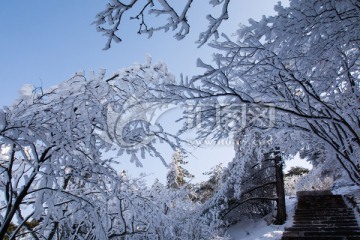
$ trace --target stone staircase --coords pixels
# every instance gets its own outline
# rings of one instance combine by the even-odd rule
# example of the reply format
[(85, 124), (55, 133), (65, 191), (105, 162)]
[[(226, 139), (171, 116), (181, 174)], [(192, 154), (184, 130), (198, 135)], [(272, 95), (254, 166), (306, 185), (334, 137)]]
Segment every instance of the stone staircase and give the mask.
[(360, 240), (360, 229), (352, 209), (347, 207), (341, 195), (332, 195), (330, 191), (310, 191), (306, 192), (298, 192), (298, 203), (295, 212), (293, 227), (287, 228), (283, 234), (282, 240), (296, 240), (300, 239), (313, 240), (339, 240), (343, 239), (354, 240)]

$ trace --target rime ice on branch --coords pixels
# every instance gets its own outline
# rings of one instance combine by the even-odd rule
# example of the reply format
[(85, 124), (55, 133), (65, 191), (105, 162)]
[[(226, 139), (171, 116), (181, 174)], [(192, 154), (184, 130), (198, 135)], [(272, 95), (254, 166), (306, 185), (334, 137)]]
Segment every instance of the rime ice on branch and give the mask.
[[(99, 13), (98, 14), (94, 23), (97, 25), (97, 30), (107, 37), (108, 40), (104, 49), (109, 49), (113, 41), (120, 42), (121, 40), (118, 33), (121, 29), (125, 17), (138, 21), (139, 25), (138, 34), (147, 34), (150, 38), (154, 32), (162, 30), (166, 32), (170, 30), (177, 31), (174, 37), (178, 40), (182, 39), (190, 32), (190, 24), (188, 21), (188, 14), (194, 1), (190, 0), (180, 2), (169, 0), (151, 0), (147, 1), (135, 0), (128, 1), (112, 0), (106, 5), (106, 9)], [(212, 36), (218, 37), (218, 29), (224, 20), (228, 20), (228, 7), (231, 0), (210, 0), (209, 4), (215, 7), (220, 5), (222, 9), (219, 16), (215, 17), (209, 14), (207, 18), (209, 25), (207, 29), (199, 35), (198, 43), (200, 47), (207, 42), (210, 38)], [(153, 17), (164, 17), (165, 21), (158, 26), (152, 26), (149, 20)]]

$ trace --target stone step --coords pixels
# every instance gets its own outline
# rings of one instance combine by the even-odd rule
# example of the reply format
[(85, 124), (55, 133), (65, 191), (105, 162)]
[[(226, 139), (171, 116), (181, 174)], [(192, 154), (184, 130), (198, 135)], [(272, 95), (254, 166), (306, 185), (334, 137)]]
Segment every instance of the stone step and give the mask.
[(339, 237), (330, 236), (330, 235), (328, 236), (321, 236), (313, 237), (309, 236), (303, 237), (282, 237), (282, 240), (359, 240), (359, 237), (357, 236), (352, 236), (354, 237), (349, 236), (345, 237), (337, 236)]
[(345, 216), (296, 216), (295, 215), (294, 220), (314, 221), (318, 220), (335, 221), (345, 221), (354, 219), (353, 217)]
[(325, 239), (330, 240), (343, 240), (347, 239), (352, 240), (360, 240), (360, 229), (355, 217), (353, 210), (347, 207), (341, 195), (331, 195), (331, 193), (327, 191), (315, 191), (311, 192), (302, 192), (298, 193), (298, 201), (297, 208), (295, 211), (293, 226), (286, 228), (283, 234), (282, 240), (298, 240), (302, 239), (313, 240), (321, 240)]
[(340, 205), (339, 203), (335, 203), (333, 204), (326, 204), (325, 206), (322, 204), (299, 204), (297, 205), (298, 209), (302, 209), (315, 210), (326, 210), (329, 208), (327, 207), (336, 208), (346, 208), (346, 205)]
[(347, 227), (345, 226), (352, 227), (358, 227), (358, 226), (357, 222), (354, 222), (350, 224), (346, 223), (329, 224), (293, 224), (293, 227), (313, 227), (317, 228), (334, 227)]
[(300, 198), (299, 200), (301, 204), (313, 204), (330, 203), (338, 203), (342, 205), (343, 205), (343, 200), (341, 196), (337, 198), (316, 198), (312, 197), (306, 198)]
[(348, 226), (352, 227), (354, 226), (358, 226), (357, 220), (356, 222), (355, 220), (351, 222), (347, 222), (329, 223), (317, 223), (301, 222), (297, 222), (292, 225), (295, 226), (301, 226), (305, 227), (309, 226), (322, 227), (327, 227), (325, 226), (333, 227), (331, 226), (335, 227)]
[(320, 236), (359, 236), (360, 239), (360, 231), (329, 231), (325, 232), (317, 231), (288, 231), (290, 232), (285, 232), (284, 231), (283, 236), (309, 236), (313, 237)]
[(340, 216), (338, 217), (345, 216), (350, 216), (354, 217), (355, 216), (353, 212), (328, 212), (324, 211), (322, 212), (316, 212), (312, 213), (308, 212), (295, 212), (295, 215), (298, 216), (305, 216), (303, 217), (310, 216), (324, 216), (322, 215), (331, 216)]
[(344, 198), (340, 195), (331, 195), (329, 196), (303, 196), (299, 198), (298, 197), (299, 201), (305, 202), (309, 201), (316, 202), (322, 201), (323, 202), (329, 202), (340, 201)]
[(343, 200), (341, 196), (337, 197), (332, 196), (334, 197), (330, 198), (322, 197), (303, 197), (298, 200), (302, 202), (303, 203), (316, 203), (323, 202), (321, 203), (333, 202), (337, 202), (341, 203), (341, 200)]
[[(323, 206), (317, 205), (308, 206), (304, 205), (300, 205), (299, 207), (298, 205), (298, 209), (302, 209), (315, 210), (313, 211), (317, 210), (321, 210), (326, 211), (327, 209), (328, 208)], [(336, 208), (342, 207), (340, 206), (336, 204), (335, 204), (331, 207)]]
[(324, 218), (328, 217), (326, 218), (342, 219), (347, 218), (351, 219), (355, 218), (355, 215), (353, 214), (338, 214), (340, 215), (332, 214), (311, 215), (295, 214), (294, 217), (307, 219)]
[(295, 214), (296, 217), (301, 218), (318, 218), (329, 217), (341, 219), (344, 218), (351, 218), (351, 219), (355, 218), (355, 215), (353, 214), (327, 214), (323, 213), (325, 214), (312, 214), (314, 215), (306, 214)]
[(295, 212), (295, 214), (315, 214), (313, 215), (325, 213), (336, 214), (334, 213), (341, 214), (353, 214), (353, 210), (348, 208), (336, 208), (334, 209), (328, 209), (320, 210), (314, 209), (316, 210), (301, 209), (297, 209)]
[(352, 220), (343, 221), (331, 220), (315, 220), (311, 221), (305, 220), (296, 220), (295, 219), (294, 224), (298, 225), (301, 224), (327, 224), (325, 225), (333, 224), (339, 226), (345, 224), (343, 225), (356, 224), (356, 225), (358, 224), (356, 220), (354, 219)]
[(326, 217), (322, 218), (294, 218), (294, 222), (299, 223), (317, 224), (325, 224), (342, 223), (348, 223), (355, 222), (357, 221), (353, 218), (337, 218)]
[(334, 196), (324, 197), (319, 196), (315, 197), (304, 197), (304, 196), (299, 198), (300, 201), (305, 202), (310, 202), (308, 201), (315, 202), (333, 202), (340, 201), (342, 200), (342, 196), (336, 196), (332, 195)]
[(329, 195), (327, 196), (302, 196), (298, 198), (301, 201), (324, 201), (329, 202), (342, 200), (342, 196), (340, 195)]
[(357, 231), (360, 229), (356, 226), (338, 226), (334, 227), (330, 226), (322, 227), (310, 227), (298, 226), (295, 226), (284, 229), (287, 231), (317, 231), (321, 232), (344, 231)]
[(318, 201), (311, 200), (303, 201), (302, 201), (298, 204), (305, 205), (311, 205), (309, 206), (315, 205), (319, 205), (325, 207), (330, 207), (332, 206), (327, 206), (324, 204), (329, 204), (334, 205), (336, 204), (340, 206), (345, 206), (343, 200), (341, 199), (337, 199), (339, 200), (329, 201), (320, 200)]

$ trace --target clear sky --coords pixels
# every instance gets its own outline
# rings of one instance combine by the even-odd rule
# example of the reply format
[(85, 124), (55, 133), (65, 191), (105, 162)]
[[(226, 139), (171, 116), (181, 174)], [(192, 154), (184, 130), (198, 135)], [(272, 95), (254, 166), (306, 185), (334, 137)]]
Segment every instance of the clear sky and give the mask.
[[(97, 13), (103, 9), (106, 1), (72, 0), (36, 0), (28, 1), (13, 0), (0, 2), (0, 18), (1, 26), (0, 49), (0, 106), (9, 105), (18, 97), (18, 91), (22, 85), (27, 84), (46, 88), (66, 80), (79, 70), (90, 71), (105, 67), (108, 75), (120, 68), (129, 66), (135, 62), (144, 62), (146, 55), (150, 54), (155, 62), (162, 60), (167, 63), (169, 69), (178, 77), (181, 72), (188, 76), (201, 73), (201, 69), (195, 67), (196, 59), (200, 57), (207, 60), (211, 59), (212, 50), (207, 45), (199, 49), (194, 43), (198, 36), (199, 31), (208, 25), (205, 19), (206, 12), (198, 3), (203, 1), (197, 1), (190, 15), (191, 34), (181, 42), (172, 38), (172, 33), (155, 33), (151, 39), (136, 34), (137, 26), (135, 22), (124, 22), (122, 35), (123, 43), (114, 45), (110, 50), (103, 51), (106, 40), (100, 33), (96, 32), (95, 25), (91, 25)], [(230, 8), (230, 20), (222, 27), (222, 31), (230, 35), (235, 32), (239, 23), (246, 24), (248, 18), (259, 19), (263, 15), (274, 14), (273, 7), (278, 0), (232, 0)], [(193, 152), (194, 156), (189, 156), (191, 171), (197, 176), (219, 162), (227, 162), (231, 160), (234, 153), (232, 146), (213, 148), (204, 148)], [(145, 163), (145, 169), (133, 171), (135, 176), (138, 171), (154, 172), (164, 171), (164, 166), (152, 163), (150, 164)], [(287, 0), (283, 0), (283, 4), (287, 5)]]

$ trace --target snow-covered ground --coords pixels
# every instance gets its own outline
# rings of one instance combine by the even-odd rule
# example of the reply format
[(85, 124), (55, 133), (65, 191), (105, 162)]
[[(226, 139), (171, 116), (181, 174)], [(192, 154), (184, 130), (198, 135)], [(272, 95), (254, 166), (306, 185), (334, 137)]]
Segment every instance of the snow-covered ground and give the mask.
[(286, 197), (286, 201), (287, 219), (286, 223), (282, 225), (274, 225), (267, 222), (267, 220), (273, 216), (256, 221), (249, 219), (244, 221), (244, 220), (228, 228), (227, 234), (230, 236), (232, 240), (270, 240), (268, 239), (274, 240), (281, 239), (282, 235), (284, 231), (285, 227), (290, 227), (293, 223), (293, 218), (295, 207), (297, 202), (297, 198), (295, 197)]

